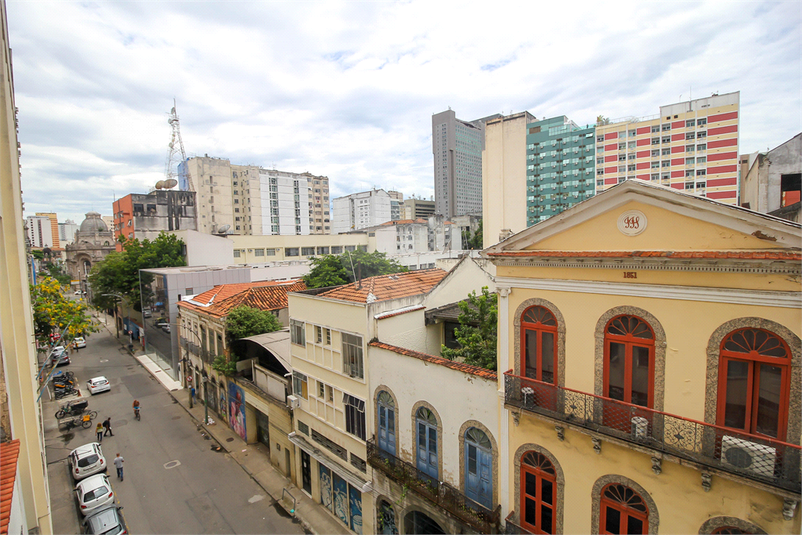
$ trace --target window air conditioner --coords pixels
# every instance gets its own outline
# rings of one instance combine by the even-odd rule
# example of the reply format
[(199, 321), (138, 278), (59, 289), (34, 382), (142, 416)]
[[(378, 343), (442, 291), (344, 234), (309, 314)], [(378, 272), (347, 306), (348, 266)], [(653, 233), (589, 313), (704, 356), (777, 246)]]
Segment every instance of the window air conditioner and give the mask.
[(300, 400), (297, 396), (293, 395), (289, 395), (288, 397), (287, 395), (287, 403), (290, 409), (293, 410), (300, 407)]
[(776, 457), (776, 449), (772, 447), (725, 435), (721, 441), (721, 458), (722, 464), (743, 470), (747, 470), (761, 476), (773, 477)]
[(648, 438), (648, 420), (643, 417), (632, 417), (631, 420), (631, 433), (633, 438), (639, 440), (644, 440)]

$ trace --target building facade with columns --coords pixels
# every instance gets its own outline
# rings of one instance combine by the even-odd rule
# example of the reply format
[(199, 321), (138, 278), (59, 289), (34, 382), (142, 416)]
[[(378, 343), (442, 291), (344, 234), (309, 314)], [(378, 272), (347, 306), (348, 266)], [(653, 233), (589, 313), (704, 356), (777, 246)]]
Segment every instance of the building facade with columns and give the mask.
[(101, 261), (109, 254), (116, 251), (114, 233), (101, 218), (99, 212), (89, 212), (76, 233), (73, 243), (65, 247), (67, 259), (67, 270), (73, 280), (78, 280), (84, 290), (86, 290), (86, 281), (93, 265)]

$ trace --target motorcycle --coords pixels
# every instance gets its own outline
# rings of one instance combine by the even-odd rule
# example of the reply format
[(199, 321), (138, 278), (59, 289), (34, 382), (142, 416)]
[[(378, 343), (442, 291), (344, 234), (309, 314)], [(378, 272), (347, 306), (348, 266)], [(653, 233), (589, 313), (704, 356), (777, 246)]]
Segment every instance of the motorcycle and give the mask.
[[(69, 416), (78, 416), (87, 411), (88, 405), (88, 400), (76, 400), (68, 402), (64, 405), (55, 413), (55, 418), (60, 419)], [(97, 417), (97, 411), (89, 411), (88, 413), (92, 419)]]
[(134, 407), (134, 411), (135, 417), (137, 421), (140, 421), (140, 408), (141, 407), (138, 406)]

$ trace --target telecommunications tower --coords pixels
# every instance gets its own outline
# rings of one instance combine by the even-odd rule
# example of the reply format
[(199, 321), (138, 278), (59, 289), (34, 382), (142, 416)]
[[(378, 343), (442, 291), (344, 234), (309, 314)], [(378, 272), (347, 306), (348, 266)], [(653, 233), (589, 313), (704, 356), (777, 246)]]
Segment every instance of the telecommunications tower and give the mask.
[[(176, 104), (174, 99), (174, 105), (171, 110), (168, 120), (172, 131), (172, 137), (170, 142), (165, 171), (165, 182), (172, 180), (177, 180), (181, 187), (187, 191), (194, 191), (194, 187), (187, 164), (186, 163), (187, 159), (180, 131), (180, 124), (176, 109)], [(178, 165), (184, 162), (184, 169), (186, 184), (182, 183), (178, 175)]]

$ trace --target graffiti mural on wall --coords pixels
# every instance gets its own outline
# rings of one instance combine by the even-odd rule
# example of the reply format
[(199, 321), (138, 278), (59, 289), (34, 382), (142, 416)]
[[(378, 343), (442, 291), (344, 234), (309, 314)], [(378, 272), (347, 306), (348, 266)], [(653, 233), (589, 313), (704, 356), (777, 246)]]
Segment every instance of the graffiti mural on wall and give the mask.
[(244, 393), (242, 389), (233, 382), (229, 382), (228, 387), (229, 409), (228, 413), (230, 426), (243, 440), (247, 440), (245, 420), (245, 410)]

